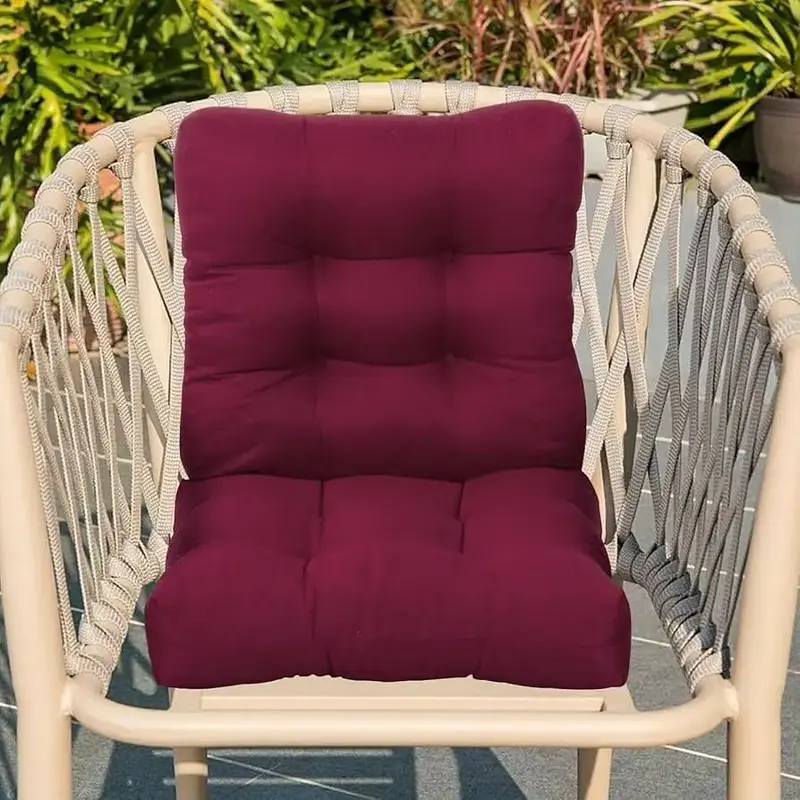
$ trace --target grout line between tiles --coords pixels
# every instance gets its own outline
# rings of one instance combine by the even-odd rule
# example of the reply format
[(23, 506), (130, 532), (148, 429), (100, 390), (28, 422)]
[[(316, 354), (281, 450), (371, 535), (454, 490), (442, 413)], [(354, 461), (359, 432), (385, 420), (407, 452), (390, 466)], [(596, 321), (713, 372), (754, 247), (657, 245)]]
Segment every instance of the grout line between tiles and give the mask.
[[(632, 636), (632, 641), (639, 643), (652, 645), (667, 649), (671, 649), (671, 645), (667, 642), (636, 636)], [(790, 668), (786, 670), (788, 675), (800, 676), (800, 670), (796, 670)]]
[[(394, 753), (394, 749), (388, 748), (327, 748), (323, 747), (303, 748), (288, 748), (271, 747), (267, 748), (211, 748), (209, 753), (218, 758), (231, 758), (260, 757), (266, 750), (272, 758), (312, 757), (317, 758), (343, 758), (352, 757), (381, 759), (391, 757)], [(152, 752), (155, 757), (172, 758), (172, 750), (166, 749), (154, 749)]]
[[(339, 787), (315, 781), (310, 779), (291, 776), (234, 759), (216, 755), (209, 753), (208, 760), (228, 765), (243, 768), (260, 775), (280, 778), (298, 784), (327, 790), (334, 793), (365, 800), (378, 800), (372, 796), (360, 793)], [(255, 778), (250, 783), (256, 780)]]
[[(664, 745), (663, 748), (672, 751), (705, 759), (727, 764), (727, 758), (688, 748), (672, 745)], [(784, 772), (780, 772), (782, 778), (794, 781), (800, 781), (800, 775)]]

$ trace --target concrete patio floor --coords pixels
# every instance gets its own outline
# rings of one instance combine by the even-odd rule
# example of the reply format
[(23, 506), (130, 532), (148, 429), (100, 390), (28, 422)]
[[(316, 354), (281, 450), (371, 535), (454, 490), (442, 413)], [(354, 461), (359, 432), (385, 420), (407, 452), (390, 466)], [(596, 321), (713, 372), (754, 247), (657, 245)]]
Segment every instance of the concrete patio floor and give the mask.
[[(573, 751), (505, 749), (374, 749), (364, 750), (347, 749), (216, 751), (211, 755), (211, 799), (324, 800), (351, 798), (386, 800), (569, 800), (575, 797), (575, 757)], [(612, 797), (616, 800), (674, 800), (713, 800), (724, 797), (725, 753), (724, 731), (720, 730), (680, 746), (643, 751), (619, 751), (615, 758)], [(170, 752), (115, 744), (74, 725), (75, 797), (81, 800), (163, 800), (174, 797)], [(687, 699), (686, 686), (647, 599), (639, 589), (629, 587), (629, 597), (635, 614), (631, 687), (638, 706), (647, 710)], [(143, 626), (138, 619), (130, 627), (128, 641), (111, 690), (113, 699), (153, 707), (167, 707), (166, 692), (155, 685), (149, 671)], [(800, 638), (796, 635), (787, 682), (784, 712), (784, 800), (800, 800)], [(4, 646), (0, 652), (0, 796), (14, 798), (15, 708)], [(771, 221), (796, 280), (800, 284), (800, 206), (792, 206), (770, 196), (763, 197), (764, 212)], [(654, 285), (654, 303), (663, 302), (665, 285)], [(692, 206), (687, 204), (687, 230), (691, 229)], [(596, 184), (589, 187), (590, 196), (596, 192)], [(0, 625), (0, 645), (5, 641)]]

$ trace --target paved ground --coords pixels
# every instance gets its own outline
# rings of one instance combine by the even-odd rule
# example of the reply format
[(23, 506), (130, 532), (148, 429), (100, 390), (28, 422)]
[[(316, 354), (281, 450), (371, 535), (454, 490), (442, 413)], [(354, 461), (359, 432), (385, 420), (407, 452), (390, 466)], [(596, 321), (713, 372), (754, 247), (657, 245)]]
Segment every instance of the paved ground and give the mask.
[[(371, 798), (381, 800), (559, 800), (574, 797), (574, 753), (556, 750), (409, 749), (335, 750), (215, 751), (211, 766), (211, 798), (295, 800), (324, 800), (328, 798)], [(724, 797), (724, 738), (720, 730), (678, 748), (619, 752), (615, 761), (613, 797), (617, 800), (674, 800), (713, 800)], [(166, 800), (172, 796), (170, 753), (116, 745), (75, 725), (74, 738), (76, 799), (86, 800)], [(633, 645), (632, 689), (640, 708), (657, 707), (687, 698), (687, 691), (657, 622), (640, 590), (629, 591), (636, 618)], [(111, 692), (114, 699), (165, 708), (167, 698), (150, 677), (141, 623), (132, 625), (127, 646)], [(787, 685), (784, 715), (784, 799), (800, 800), (800, 640), (796, 640)], [(0, 796), (13, 797), (15, 711), (5, 655), (0, 651)], [(796, 280), (800, 280), (800, 207), (787, 205), (772, 197), (764, 197), (765, 212), (777, 230), (779, 242), (790, 261)], [(663, 302), (665, 286), (658, 282), (654, 288), (655, 303)]]

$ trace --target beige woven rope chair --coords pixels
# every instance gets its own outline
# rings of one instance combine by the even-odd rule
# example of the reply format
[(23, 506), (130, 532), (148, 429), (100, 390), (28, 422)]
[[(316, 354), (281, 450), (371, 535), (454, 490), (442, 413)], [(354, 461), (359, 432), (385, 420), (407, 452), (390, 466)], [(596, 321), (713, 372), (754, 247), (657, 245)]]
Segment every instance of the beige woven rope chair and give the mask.
[[(205, 797), (207, 747), (332, 746), (557, 746), (577, 749), (579, 798), (608, 797), (612, 748), (641, 748), (681, 742), (728, 723), (728, 798), (774, 800), (781, 796), (781, 702), (791, 642), (800, 560), (800, 301), (755, 194), (728, 160), (683, 130), (668, 129), (650, 118), (574, 96), (555, 97), (525, 89), (401, 82), (277, 88), (170, 106), (106, 129), (68, 154), (40, 188), (0, 297), (0, 578), (18, 719), (18, 796), (23, 800), (71, 797), (71, 720), (118, 741), (174, 750), (180, 800)], [(128, 707), (105, 697), (142, 590), (160, 578), (172, 529), (176, 489), (182, 476), (178, 445), (183, 354), (183, 258), (179, 226), (172, 241), (163, 215), (157, 148), (171, 148), (185, 115), (213, 105), (272, 109), (291, 114), (445, 114), (533, 98), (568, 106), (586, 131), (606, 135), (610, 162), (596, 201), (579, 206), (575, 265), (573, 341), (591, 355), (583, 378), (595, 385), (583, 466), (601, 498), (607, 551), (619, 579), (641, 585), (651, 597), (693, 696), (677, 707), (637, 713), (627, 689), (539, 690), (471, 679), (393, 683), (297, 678), (249, 687), (173, 691), (170, 711)], [(111, 166), (120, 178), (125, 231), (119, 255), (104, 228), (98, 208), (99, 170)], [(113, 350), (105, 304), (107, 282), (118, 296), (128, 331), (127, 360)], [(647, 329), (657, 322), (668, 330), (662, 369), (649, 369)], [(758, 464), (765, 464), (753, 531), (742, 524), (747, 493)], [(613, 247), (617, 272), (612, 292), (596, 270), (604, 248)], [(685, 197), (696, 198), (697, 223), (687, 247), (682, 217)], [(91, 253), (81, 252), (75, 234), (79, 219), (88, 219), (94, 242)], [(83, 333), (90, 319), (100, 347), (90, 354)], [(649, 302), (660, 271), (668, 300)], [(80, 583), (82, 604), (76, 619), (70, 581)], [(650, 491), (652, 510), (640, 504), (643, 488)], [(36, 382), (25, 375), (30, 358), (36, 363)], [(143, 507), (151, 524), (143, 535)]]

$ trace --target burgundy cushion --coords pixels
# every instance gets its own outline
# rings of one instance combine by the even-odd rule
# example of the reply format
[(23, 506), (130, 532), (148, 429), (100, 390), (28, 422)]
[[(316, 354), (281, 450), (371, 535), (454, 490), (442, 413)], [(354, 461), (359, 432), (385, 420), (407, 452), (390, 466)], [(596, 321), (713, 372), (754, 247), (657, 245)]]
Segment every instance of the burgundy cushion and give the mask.
[(627, 677), (631, 620), (623, 593), (610, 579), (593, 489), (580, 471), (586, 425), (582, 382), (571, 340), (571, 258), (582, 179), (582, 135), (572, 112), (556, 104), (533, 102), (501, 106), (450, 117), (295, 117), (239, 108), (197, 111), (182, 124), (176, 155), (176, 178), (186, 263), (186, 355), (182, 423), (182, 456), (191, 479), (180, 486), (167, 569), (147, 604), (147, 633), (155, 678), (167, 686), (199, 688), (317, 673), (386, 681), (467, 675), (537, 686), (588, 688), (622, 684)]
[(388, 680), (475, 675), (481, 678), (549, 687), (594, 688), (622, 683), (627, 671), (631, 621), (624, 596), (609, 578), (593, 488), (579, 471), (535, 468), (495, 473), (461, 483), (376, 475), (341, 478), (323, 482), (259, 475), (234, 475), (184, 483), (179, 494), (176, 528), (167, 571), (148, 603), (148, 637), (156, 678), (165, 685), (193, 688), (264, 681), (299, 674), (329, 674), (361, 679)]

